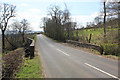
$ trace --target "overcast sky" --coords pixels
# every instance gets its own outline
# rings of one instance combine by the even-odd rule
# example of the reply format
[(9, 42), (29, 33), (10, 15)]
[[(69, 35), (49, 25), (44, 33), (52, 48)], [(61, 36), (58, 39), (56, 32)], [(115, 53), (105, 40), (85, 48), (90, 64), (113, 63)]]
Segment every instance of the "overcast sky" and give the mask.
[(64, 3), (66, 3), (68, 8), (69, 9), (71, 14), (72, 20), (77, 22), (77, 23), (85, 26), (86, 22), (88, 22), (93, 21), (96, 16), (97, 16), (99, 12), (102, 7), (101, 0), (0, 0), (0, 3), (5, 3), (12, 4), (16, 6), (16, 20), (17, 18), (20, 22), (20, 20), (25, 18), (26, 19), (28, 20), (31, 25), (32, 29), (32, 30), (37, 31), (42, 31), (42, 29), (40, 29), (40, 25), (42, 25), (42, 18), (45, 17), (46, 17), (48, 9), (50, 6), (51, 5), (56, 5), (61, 6), (59, 7), (63, 10), (65, 7)]

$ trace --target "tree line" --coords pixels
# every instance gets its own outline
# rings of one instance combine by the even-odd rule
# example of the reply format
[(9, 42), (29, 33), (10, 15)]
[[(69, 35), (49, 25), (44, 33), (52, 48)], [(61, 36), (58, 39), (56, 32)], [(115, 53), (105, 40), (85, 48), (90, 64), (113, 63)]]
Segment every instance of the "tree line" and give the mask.
[(51, 6), (49, 9), (48, 14), (50, 17), (51, 18), (45, 17), (43, 19), (44, 26), (42, 27), (44, 27), (44, 31), (46, 35), (56, 40), (61, 41), (66, 41), (64, 40), (72, 38), (73, 33), (72, 32), (74, 29), (75, 31), (76, 23), (77, 22), (72, 22), (70, 15), (70, 13), (68, 9), (67, 10), (67, 5), (64, 10), (62, 10), (58, 7), (60, 6), (53, 5), (55, 6)]

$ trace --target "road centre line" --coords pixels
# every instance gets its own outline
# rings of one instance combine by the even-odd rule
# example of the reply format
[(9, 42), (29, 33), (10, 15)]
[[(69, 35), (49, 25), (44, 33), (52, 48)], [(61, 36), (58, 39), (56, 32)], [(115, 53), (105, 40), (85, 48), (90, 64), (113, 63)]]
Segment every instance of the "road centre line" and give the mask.
[(120, 80), (119, 78), (111, 74), (100, 69), (87, 63), (83, 63), (86, 65), (99, 71), (105, 74), (107, 74), (107, 75), (117, 79)]
[(61, 52), (67, 56), (71, 56), (70, 55), (66, 53), (59, 49), (56, 49)]

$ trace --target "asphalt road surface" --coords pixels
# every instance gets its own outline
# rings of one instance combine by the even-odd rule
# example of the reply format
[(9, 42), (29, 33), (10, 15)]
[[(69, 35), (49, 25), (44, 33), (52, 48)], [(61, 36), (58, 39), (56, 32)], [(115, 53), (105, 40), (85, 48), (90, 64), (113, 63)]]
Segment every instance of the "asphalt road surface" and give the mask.
[(63, 45), (59, 43), (57, 43), (41, 34), (37, 36), (37, 45), (41, 61), (43, 68), (44, 74), (46, 78), (114, 78), (118, 79), (118, 62), (117, 60), (113, 60), (109, 59), (96, 55), (91, 54), (87, 52), (73, 48), (66, 46)]

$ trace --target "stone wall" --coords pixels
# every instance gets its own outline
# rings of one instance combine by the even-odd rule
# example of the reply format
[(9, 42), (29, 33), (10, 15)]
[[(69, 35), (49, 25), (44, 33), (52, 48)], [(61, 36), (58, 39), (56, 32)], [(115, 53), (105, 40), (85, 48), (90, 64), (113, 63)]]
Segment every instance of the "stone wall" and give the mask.
[(29, 38), (27, 38), (27, 42), (25, 46), (25, 57), (29, 57), (30, 56), (31, 60), (34, 56), (35, 41), (33, 39)]
[(66, 42), (80, 47), (92, 49), (96, 50), (102, 54), (103, 54), (103, 48), (97, 45), (92, 44), (88, 43), (79, 42), (77, 41), (67, 40)]

